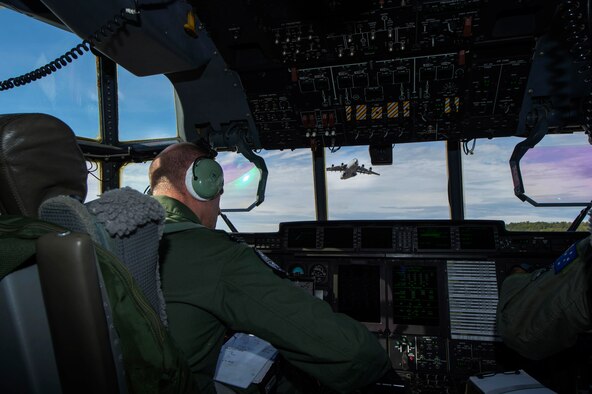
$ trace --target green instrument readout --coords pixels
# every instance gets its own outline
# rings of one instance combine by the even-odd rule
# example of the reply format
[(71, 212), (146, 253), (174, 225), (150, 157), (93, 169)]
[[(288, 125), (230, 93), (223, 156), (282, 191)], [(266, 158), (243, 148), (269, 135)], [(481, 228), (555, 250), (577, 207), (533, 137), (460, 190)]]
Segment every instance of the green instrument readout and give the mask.
[(447, 250), (451, 249), (451, 232), (449, 227), (417, 227), (418, 243), (418, 250)]
[(438, 326), (439, 322), (438, 286), (437, 275), (437, 267), (425, 266), (395, 266), (393, 273), (392, 291), (393, 303), (393, 320), (395, 324)]

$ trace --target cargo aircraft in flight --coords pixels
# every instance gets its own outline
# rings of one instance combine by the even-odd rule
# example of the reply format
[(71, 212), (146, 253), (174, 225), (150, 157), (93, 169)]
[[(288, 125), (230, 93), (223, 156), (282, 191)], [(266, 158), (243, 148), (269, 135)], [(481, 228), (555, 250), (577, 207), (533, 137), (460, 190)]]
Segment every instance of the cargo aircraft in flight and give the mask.
[(365, 164), (359, 165), (358, 158), (353, 158), (347, 165), (343, 163), (337, 166), (333, 165), (325, 170), (330, 171), (337, 171), (342, 172), (341, 179), (345, 180), (346, 179), (351, 178), (355, 176), (359, 173), (361, 174), (374, 175), (381, 175), (373, 171), (371, 166), (367, 170), (364, 165)]

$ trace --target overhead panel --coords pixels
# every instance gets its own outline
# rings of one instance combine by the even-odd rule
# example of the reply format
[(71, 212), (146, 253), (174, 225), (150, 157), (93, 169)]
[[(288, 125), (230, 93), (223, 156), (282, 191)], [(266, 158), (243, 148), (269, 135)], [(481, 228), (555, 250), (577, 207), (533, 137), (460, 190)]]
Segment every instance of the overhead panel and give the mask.
[[(556, 6), (543, 1), (518, 2), (514, 1), (454, 0), (443, 1), (391, 0), (347, 2), (323, 1), (278, 1), (256, 0), (246, 3), (236, 0), (219, 5), (193, 2), (222, 55), (241, 78), (262, 145), (266, 149), (298, 148), (315, 146), (376, 145), (406, 142), (485, 138), (519, 135), (519, 118), (527, 116), (530, 108), (542, 100), (528, 100), (529, 108), (523, 109), (526, 86), (532, 66), (533, 52), (538, 39), (554, 25), (562, 29), (553, 18)], [(571, 62), (567, 54), (563, 62)]]

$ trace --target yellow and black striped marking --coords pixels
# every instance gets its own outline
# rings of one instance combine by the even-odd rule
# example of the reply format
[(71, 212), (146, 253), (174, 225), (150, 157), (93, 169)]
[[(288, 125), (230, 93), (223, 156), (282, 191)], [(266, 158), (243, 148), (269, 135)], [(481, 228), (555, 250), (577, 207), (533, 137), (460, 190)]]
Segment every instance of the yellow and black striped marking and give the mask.
[(373, 108), (372, 106), (371, 119), (374, 120), (382, 119), (383, 114), (383, 110), (382, 106), (374, 106)]
[(352, 106), (350, 105), (346, 105), (345, 108), (346, 119), (347, 121), (351, 121), (352, 119)]
[(460, 98), (459, 96), (455, 96), (454, 99), (455, 111), (458, 112), (459, 112), (460, 108)]
[(449, 97), (445, 97), (444, 106), (444, 112), (447, 114), (451, 113), (452, 110), (451, 105), (451, 98)]
[(400, 102), (396, 101), (395, 102), (391, 102), (386, 105), (386, 117), (390, 119), (398, 118), (399, 116), (399, 103)]
[(367, 105), (363, 104), (356, 106), (356, 119), (357, 121), (366, 120), (367, 118)]
[(391, 119), (400, 117), (399, 116), (399, 102), (388, 102), (387, 107), (387, 118)]
[(406, 117), (410, 117), (410, 102), (409, 100), (405, 100), (404, 102), (403, 100), (403, 117), (408, 118)]

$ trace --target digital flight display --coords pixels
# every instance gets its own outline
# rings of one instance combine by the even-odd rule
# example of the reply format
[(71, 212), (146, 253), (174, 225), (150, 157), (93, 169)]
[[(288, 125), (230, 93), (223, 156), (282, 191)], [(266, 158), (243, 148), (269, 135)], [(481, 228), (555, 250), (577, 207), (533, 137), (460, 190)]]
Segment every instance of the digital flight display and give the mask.
[(374, 322), (378, 323), (381, 321), (380, 272), (380, 266), (374, 265), (339, 265), (338, 274), (338, 312), (343, 313), (361, 322)]
[(303, 228), (288, 228), (288, 248), (308, 248), (312, 249), (316, 247), (316, 227), (305, 227)]
[(494, 229), (491, 227), (459, 227), (459, 232), (460, 248), (463, 250), (478, 250), (495, 249), (495, 242)]
[(426, 250), (451, 249), (451, 233), (449, 227), (417, 227), (418, 243), (418, 250)]
[(349, 227), (325, 227), (324, 230), (324, 239), (323, 246), (326, 248), (339, 248), (344, 249), (353, 248), (353, 228)]
[(395, 324), (420, 325), (435, 326), (439, 325), (438, 280), (437, 279), (437, 267), (427, 266), (403, 266), (394, 266), (392, 281), (393, 313), (393, 320)]
[(393, 229), (390, 227), (365, 227), (361, 229), (361, 247), (367, 249), (391, 249), (393, 246)]

